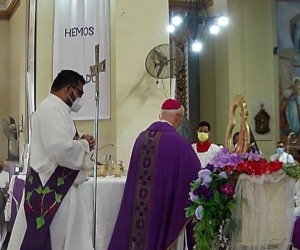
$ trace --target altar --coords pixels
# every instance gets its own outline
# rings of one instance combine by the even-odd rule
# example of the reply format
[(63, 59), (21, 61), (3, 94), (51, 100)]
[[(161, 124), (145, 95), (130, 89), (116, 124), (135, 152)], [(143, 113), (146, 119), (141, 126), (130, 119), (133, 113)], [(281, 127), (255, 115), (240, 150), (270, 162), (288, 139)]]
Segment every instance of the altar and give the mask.
[[(115, 223), (117, 218), (123, 195), (124, 187), (125, 187), (126, 177), (114, 178), (116, 177), (108, 177), (104, 178), (98, 178), (97, 183), (97, 210), (96, 231), (97, 229), (96, 238), (96, 250), (107, 250), (114, 229)], [(92, 234), (93, 196), (93, 177), (83, 184), (80, 188), (86, 204), (87, 211), (86, 211), (89, 215), (89, 222)]]

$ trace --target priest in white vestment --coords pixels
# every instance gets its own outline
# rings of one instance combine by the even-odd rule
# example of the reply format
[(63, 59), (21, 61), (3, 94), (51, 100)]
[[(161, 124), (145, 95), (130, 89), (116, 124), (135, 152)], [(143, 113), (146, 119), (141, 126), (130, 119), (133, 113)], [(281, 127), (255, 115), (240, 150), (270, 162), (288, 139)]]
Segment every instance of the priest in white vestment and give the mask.
[(201, 121), (198, 126), (197, 134), (198, 136), (198, 142), (194, 144), (192, 144), (192, 146), (196, 153), (201, 163), (201, 167), (205, 168), (207, 164), (211, 164), (212, 162), (213, 157), (221, 150), (219, 146), (210, 142), (209, 139), (211, 128), (210, 124), (206, 121)]
[[(59, 205), (56, 210), (52, 211), (53, 206), (47, 208), (45, 202), (38, 206), (45, 211), (36, 220), (36, 235), (31, 237), (29, 225), (29, 219), (31, 210), (26, 207), (30, 200), (35, 195), (35, 189), (30, 193), (26, 192), (26, 187), (33, 183), (30, 174), (27, 178), (25, 190), (19, 212), (16, 219), (9, 244), (8, 250), (93, 250), (91, 229), (89, 227), (87, 210), (86, 209), (83, 198), (80, 194), (79, 187), (86, 179), (88, 175), (89, 161), (89, 152), (93, 149), (95, 142), (92, 136), (84, 135), (76, 140), (77, 131), (71, 117), (70, 112), (78, 112), (82, 107), (83, 86), (85, 82), (84, 78), (76, 72), (69, 70), (63, 70), (57, 76), (52, 85), (50, 94), (41, 104), (33, 119), (32, 139), (30, 147), (30, 165), (32, 173), (36, 173), (42, 186), (41, 190), (43, 194), (51, 196), (55, 192), (55, 200), (54, 204)], [(62, 178), (55, 179), (54, 185), (57, 181), (58, 188), (62, 187), (67, 181), (71, 180), (70, 186), (65, 190), (65, 195), (60, 195), (56, 189), (52, 189), (50, 181), (58, 169), (62, 169), (63, 173), (70, 173)], [(47, 224), (49, 220), (47, 216), (54, 213), (51, 223)], [(48, 231), (48, 236), (43, 235), (42, 230)], [(74, 174), (74, 180), (66, 178)], [(35, 205), (32, 201), (31, 206)]]

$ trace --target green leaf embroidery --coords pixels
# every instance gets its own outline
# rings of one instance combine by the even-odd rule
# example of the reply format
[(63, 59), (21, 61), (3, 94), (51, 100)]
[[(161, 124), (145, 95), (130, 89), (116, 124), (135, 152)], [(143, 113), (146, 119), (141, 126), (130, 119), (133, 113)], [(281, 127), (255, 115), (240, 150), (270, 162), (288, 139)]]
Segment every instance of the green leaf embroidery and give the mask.
[(33, 182), (33, 176), (29, 176), (28, 179), (28, 181), (31, 185)]
[(27, 192), (26, 195), (26, 201), (27, 201), (31, 198), (32, 194), (32, 190), (31, 192)]
[(43, 193), (42, 192), (42, 187), (40, 186), (36, 189), (34, 190), (39, 194)]
[(49, 187), (47, 186), (43, 189), (42, 194), (46, 195), (44, 194), (47, 194), (51, 192), (51, 191)]
[(64, 183), (64, 179), (62, 178), (58, 178), (57, 181), (57, 186), (63, 185)]
[(39, 217), (37, 218), (36, 219), (37, 229), (41, 228), (45, 223), (45, 219), (43, 217)]
[(62, 195), (60, 194), (55, 193), (55, 201), (58, 203), (60, 203), (62, 198)]

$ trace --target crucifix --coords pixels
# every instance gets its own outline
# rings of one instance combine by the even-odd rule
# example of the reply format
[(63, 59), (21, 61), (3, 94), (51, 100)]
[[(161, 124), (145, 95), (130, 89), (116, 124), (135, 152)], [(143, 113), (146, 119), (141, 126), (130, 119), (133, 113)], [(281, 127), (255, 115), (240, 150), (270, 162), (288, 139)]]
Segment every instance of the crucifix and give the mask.
[(95, 111), (94, 130), (94, 134), (95, 144), (94, 148), (93, 171), (94, 182), (93, 191), (93, 246), (95, 250), (96, 248), (96, 223), (97, 201), (97, 173), (98, 151), (98, 127), (100, 99), (99, 93), (100, 87), (99, 74), (106, 71), (106, 60), (99, 62), (100, 54), (99, 48), (99, 44), (95, 46), (95, 65), (90, 66), (90, 69), (92, 77), (95, 76)]

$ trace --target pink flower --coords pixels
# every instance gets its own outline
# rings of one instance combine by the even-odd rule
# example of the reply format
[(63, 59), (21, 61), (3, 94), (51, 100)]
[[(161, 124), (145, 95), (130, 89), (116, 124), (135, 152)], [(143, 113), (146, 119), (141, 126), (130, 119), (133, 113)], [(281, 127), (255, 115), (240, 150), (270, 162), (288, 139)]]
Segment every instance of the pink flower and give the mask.
[(221, 187), (221, 192), (226, 195), (227, 195), (229, 199), (231, 199), (235, 193), (234, 186), (233, 184), (227, 183), (225, 185)]

